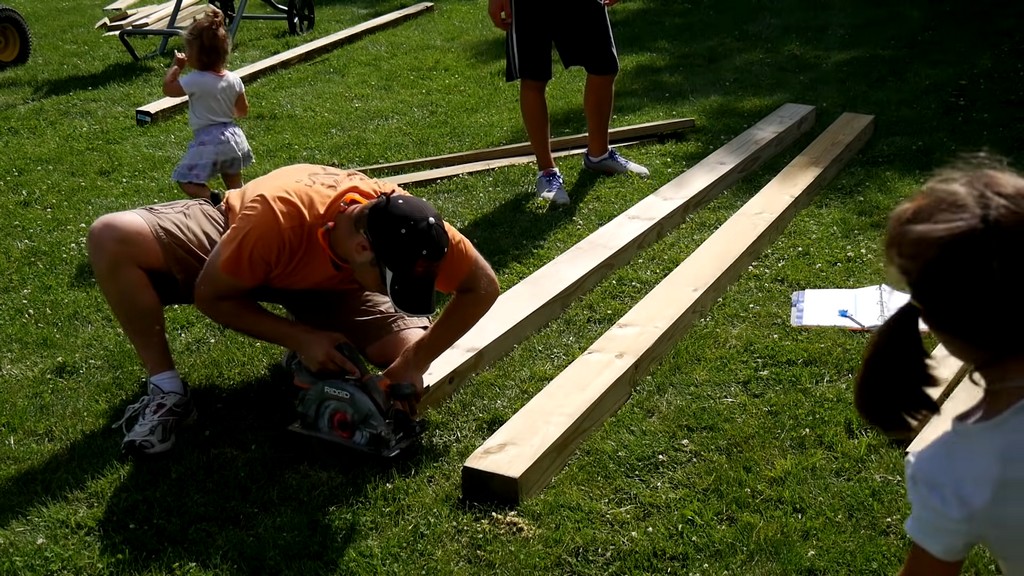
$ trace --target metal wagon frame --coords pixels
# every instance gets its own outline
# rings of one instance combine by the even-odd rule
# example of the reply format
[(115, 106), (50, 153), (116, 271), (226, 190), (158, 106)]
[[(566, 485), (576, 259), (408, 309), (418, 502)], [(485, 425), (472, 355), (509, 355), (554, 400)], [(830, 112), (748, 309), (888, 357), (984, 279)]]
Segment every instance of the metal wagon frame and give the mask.
[[(236, 9), (234, 0), (210, 0), (209, 5), (217, 7), (223, 11), (227, 20), (229, 37), (233, 42), (242, 19), (255, 20), (286, 20), (291, 34), (301, 34), (313, 29), (315, 22), (314, 0), (288, 0), (287, 5), (278, 4), (275, 0), (261, 0), (267, 5), (280, 14), (246, 14), (245, 11), (249, 0), (240, 0)], [(176, 20), (181, 8), (182, 0), (174, 0), (174, 4), (166, 27), (153, 29), (147, 28), (124, 28), (117, 33), (119, 39), (133, 59), (137, 61), (144, 57), (163, 55), (166, 51), (169, 40), (174, 37), (183, 35), (184, 30), (176, 26)], [(160, 43), (156, 50), (141, 57), (130, 43), (130, 38), (139, 36), (162, 36)]]

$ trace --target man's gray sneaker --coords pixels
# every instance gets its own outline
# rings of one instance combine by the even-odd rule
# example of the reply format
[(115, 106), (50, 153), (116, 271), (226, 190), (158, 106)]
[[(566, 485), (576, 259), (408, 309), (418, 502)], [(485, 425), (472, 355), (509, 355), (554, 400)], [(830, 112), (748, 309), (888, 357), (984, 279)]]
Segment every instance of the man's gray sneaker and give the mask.
[(553, 170), (542, 172), (538, 177), (536, 183), (536, 190), (538, 197), (556, 204), (569, 204), (570, 200), (567, 192), (564, 186), (564, 182), (560, 173)]
[(592, 161), (587, 153), (584, 154), (584, 164), (585, 168), (609, 175), (620, 174), (629, 172), (637, 174), (643, 177), (648, 177), (650, 173), (647, 168), (631, 161), (618, 154), (615, 149), (609, 149), (608, 155), (603, 159), (596, 161)]
[[(127, 407), (123, 418), (112, 427), (120, 426), (126, 435), (122, 443), (122, 452), (128, 454), (155, 454), (167, 451), (174, 445), (176, 432), (179, 425), (191, 423), (197, 416), (186, 384), (184, 394), (167, 393), (151, 382), (148, 382), (148, 393), (137, 402)], [(130, 430), (126, 428), (132, 419), (136, 419)]]

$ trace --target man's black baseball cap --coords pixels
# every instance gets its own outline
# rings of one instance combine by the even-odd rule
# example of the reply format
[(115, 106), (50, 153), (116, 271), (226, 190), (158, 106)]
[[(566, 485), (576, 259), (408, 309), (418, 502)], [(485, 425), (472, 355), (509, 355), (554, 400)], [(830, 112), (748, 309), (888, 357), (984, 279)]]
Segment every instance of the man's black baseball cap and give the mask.
[(439, 264), (448, 250), (449, 239), (443, 220), (433, 207), (424, 200), (410, 195), (394, 193), (381, 196), (369, 204), (366, 234), (379, 265), (383, 281), (390, 299), (398, 310), (412, 316), (431, 316), (435, 310), (435, 283)]

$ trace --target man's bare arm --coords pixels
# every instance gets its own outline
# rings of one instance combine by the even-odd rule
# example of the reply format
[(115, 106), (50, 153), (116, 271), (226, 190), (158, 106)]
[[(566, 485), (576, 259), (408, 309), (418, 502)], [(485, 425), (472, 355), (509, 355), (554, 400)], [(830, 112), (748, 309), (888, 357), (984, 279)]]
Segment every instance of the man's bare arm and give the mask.
[(473, 249), (473, 263), (468, 274), (457, 288), (452, 298), (437, 319), (420, 339), (406, 349), (386, 373), (392, 381), (409, 381), (404, 372), (410, 371), (416, 374), (420, 380), (432, 361), (449, 348), (479, 320), (495, 302), (500, 292), (499, 283), (491, 267), (481, 255)]
[(195, 289), (195, 305), (203, 313), (220, 324), (257, 339), (276, 344), (296, 352), (304, 364), (314, 371), (346, 371), (355, 372), (356, 368), (334, 348), (346, 339), (341, 334), (321, 331), (273, 313), (266, 309), (252, 296), (253, 286), (246, 285), (224, 274), (220, 266), (221, 259), (219, 249), (215, 247), (198, 278)]

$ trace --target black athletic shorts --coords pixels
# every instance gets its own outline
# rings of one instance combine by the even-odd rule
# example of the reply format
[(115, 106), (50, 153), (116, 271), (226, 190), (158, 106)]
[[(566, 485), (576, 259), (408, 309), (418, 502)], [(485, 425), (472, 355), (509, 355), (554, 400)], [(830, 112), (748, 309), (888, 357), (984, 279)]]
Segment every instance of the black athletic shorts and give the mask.
[(510, 82), (519, 79), (524, 79), (547, 82), (552, 76), (552, 45), (556, 48), (564, 67), (581, 66), (591, 75), (616, 75), (619, 69), (619, 64), (607, 8), (597, 0), (509, 0), (512, 23), (506, 38), (506, 80)]

